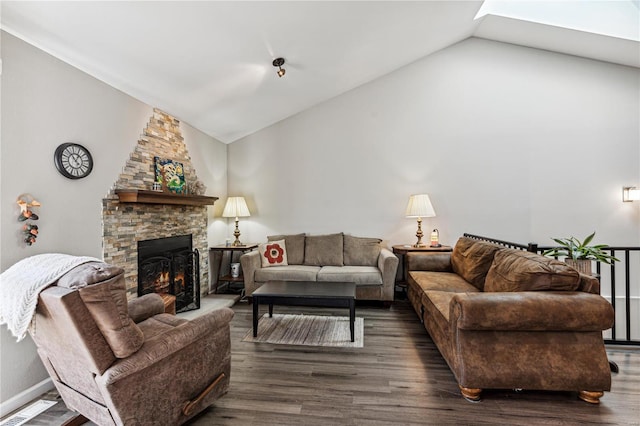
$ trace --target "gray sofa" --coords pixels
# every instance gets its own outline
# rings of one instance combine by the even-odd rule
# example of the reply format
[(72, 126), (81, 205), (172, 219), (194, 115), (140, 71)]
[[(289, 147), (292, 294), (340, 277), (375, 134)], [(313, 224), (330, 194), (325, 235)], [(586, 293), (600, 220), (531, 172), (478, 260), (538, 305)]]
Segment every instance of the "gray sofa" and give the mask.
[(256, 250), (243, 254), (240, 259), (243, 271), (246, 296), (250, 296), (258, 288), (267, 281), (311, 281), (320, 283), (325, 282), (356, 282), (356, 298), (360, 300), (378, 300), (388, 302), (393, 301), (395, 278), (399, 259), (389, 250), (380, 245), (382, 240), (375, 238), (363, 238), (338, 233), (326, 235), (275, 235), (267, 237), (270, 242), (284, 240), (286, 248), (287, 266), (263, 266), (260, 251)]

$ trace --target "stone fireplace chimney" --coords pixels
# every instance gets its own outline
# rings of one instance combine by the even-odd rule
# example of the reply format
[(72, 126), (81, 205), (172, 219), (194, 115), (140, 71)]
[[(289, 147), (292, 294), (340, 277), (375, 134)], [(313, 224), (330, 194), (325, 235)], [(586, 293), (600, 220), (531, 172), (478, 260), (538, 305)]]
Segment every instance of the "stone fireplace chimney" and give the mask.
[(188, 205), (156, 203), (122, 203), (115, 190), (151, 190), (155, 178), (154, 157), (158, 157), (177, 161), (183, 164), (185, 180), (187, 185), (197, 182), (197, 177), (181, 133), (179, 120), (155, 108), (153, 115), (115, 183), (103, 201), (102, 217), (103, 241), (103, 257), (104, 261), (124, 268), (128, 294), (130, 298), (137, 297), (138, 276), (138, 241), (192, 234), (193, 248), (200, 252), (200, 270), (201, 294), (207, 294), (209, 279), (207, 229), (208, 227), (207, 205)]

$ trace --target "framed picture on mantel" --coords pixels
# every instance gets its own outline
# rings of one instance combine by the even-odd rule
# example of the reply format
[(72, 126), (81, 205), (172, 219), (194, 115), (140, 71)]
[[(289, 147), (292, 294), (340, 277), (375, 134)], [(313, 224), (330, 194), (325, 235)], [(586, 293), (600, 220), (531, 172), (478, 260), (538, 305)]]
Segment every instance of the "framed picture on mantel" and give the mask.
[(155, 182), (160, 183), (163, 190), (178, 194), (184, 194), (186, 191), (186, 184), (184, 174), (183, 164), (179, 162), (169, 159), (164, 159), (156, 156), (154, 157), (155, 173)]

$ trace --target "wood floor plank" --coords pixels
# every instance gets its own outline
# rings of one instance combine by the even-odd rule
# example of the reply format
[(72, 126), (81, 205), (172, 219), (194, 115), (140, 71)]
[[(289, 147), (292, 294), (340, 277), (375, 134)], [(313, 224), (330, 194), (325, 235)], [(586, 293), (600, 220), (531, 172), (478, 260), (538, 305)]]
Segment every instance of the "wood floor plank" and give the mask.
[[(638, 425), (640, 397), (640, 348), (611, 349), (611, 357), (620, 365), (621, 373), (613, 376), (614, 389), (603, 397), (599, 406), (591, 406), (579, 400), (574, 392), (544, 392), (501, 390), (486, 390), (480, 403), (470, 403), (463, 399), (451, 372), (407, 301), (398, 301), (390, 309), (358, 306), (357, 315), (365, 317), (364, 348), (316, 348), (272, 345), (266, 349), (263, 345), (236, 341), (232, 343), (233, 360), (241, 354), (242, 364), (233, 364), (230, 393), (192, 422), (193, 425), (214, 424), (221, 407), (227, 407), (227, 400), (241, 388), (246, 407), (236, 410), (237, 421), (225, 417), (225, 425), (257, 424), (352, 425), (498, 424), (531, 425), (617, 424)], [(258, 417), (255, 423), (244, 423), (252, 411), (251, 403), (245, 399), (251, 394), (259, 395), (271, 393), (276, 402), (286, 398), (301, 403), (301, 414), (282, 413), (275, 409)], [(240, 340), (251, 326), (251, 313), (248, 306), (240, 304), (233, 309), (237, 312), (231, 327), (243, 329), (236, 334)], [(292, 308), (279, 307), (279, 312), (342, 315), (339, 310)], [(238, 369), (248, 369), (249, 375)]]
[[(612, 376), (612, 392), (606, 392), (599, 405), (593, 406), (578, 399), (576, 392), (553, 392), (498, 390), (486, 390), (480, 403), (470, 403), (463, 399), (453, 375), (407, 301), (396, 301), (389, 309), (376, 306), (358, 306), (357, 315), (364, 318), (364, 348), (335, 348), (295, 346), (242, 342), (243, 337), (252, 326), (250, 306), (242, 302), (233, 307), (236, 314), (231, 324), (232, 348), (231, 382), (229, 392), (188, 424), (193, 425), (309, 425), (459, 425), (640, 425), (640, 347), (607, 347), (609, 359), (618, 363), (621, 372)], [(61, 402), (48, 412), (41, 414), (33, 424), (44, 425), (60, 425), (70, 414)], [(278, 307), (278, 313), (301, 313), (344, 316), (344, 311), (320, 308)]]

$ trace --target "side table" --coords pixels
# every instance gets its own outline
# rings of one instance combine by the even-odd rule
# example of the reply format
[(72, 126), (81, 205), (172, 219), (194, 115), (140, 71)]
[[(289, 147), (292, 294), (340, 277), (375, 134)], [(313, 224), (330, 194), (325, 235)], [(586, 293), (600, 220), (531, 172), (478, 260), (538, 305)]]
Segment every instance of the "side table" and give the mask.
[(408, 278), (407, 263), (407, 258), (406, 254), (410, 252), (425, 252), (428, 254), (435, 254), (445, 252), (452, 252), (453, 248), (450, 246), (443, 245), (439, 247), (433, 247), (429, 246), (423, 247), (415, 247), (411, 245), (393, 245), (392, 250), (394, 254), (399, 257), (399, 264), (401, 267), (401, 278), (395, 284), (402, 289), (406, 295), (406, 290)]
[[(247, 244), (240, 246), (232, 246), (220, 245), (209, 247), (209, 264), (215, 268), (211, 272), (211, 284), (210, 292), (217, 293), (224, 282), (228, 287), (232, 283), (244, 283), (244, 278), (242, 274), (237, 277), (233, 277), (231, 274), (231, 265), (234, 261), (234, 254), (238, 253), (242, 254), (257, 248), (259, 244), (256, 243), (252, 244)], [(223, 259), (227, 251), (229, 253), (227, 265), (229, 266), (228, 274), (223, 274)]]

